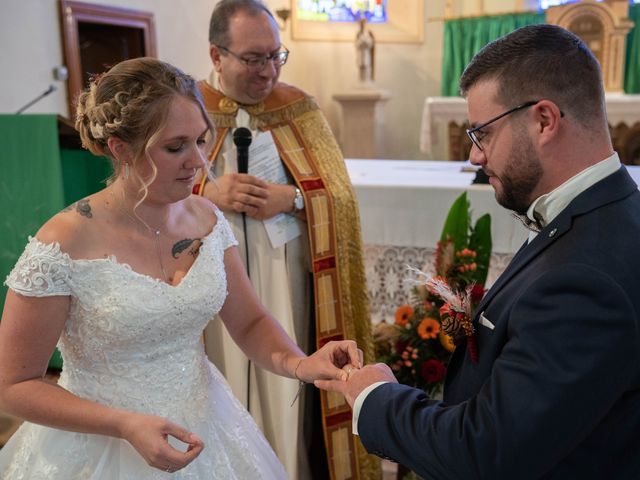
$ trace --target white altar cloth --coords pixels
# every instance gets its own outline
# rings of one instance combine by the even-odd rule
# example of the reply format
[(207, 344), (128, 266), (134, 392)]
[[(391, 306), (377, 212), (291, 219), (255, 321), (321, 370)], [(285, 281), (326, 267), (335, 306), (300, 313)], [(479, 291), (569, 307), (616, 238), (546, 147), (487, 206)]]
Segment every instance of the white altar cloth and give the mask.
[(490, 213), (492, 222), (493, 251), (500, 253), (515, 253), (527, 236), (527, 230), (510, 213), (496, 202), (493, 188), (489, 185), (471, 185), (476, 173), (466, 171), (471, 165), (466, 162), (431, 161), (374, 160), (348, 159), (347, 167), (358, 198), (364, 244), (427, 247), (435, 248), (451, 204), (465, 190), (471, 205), (473, 221), (485, 213)]

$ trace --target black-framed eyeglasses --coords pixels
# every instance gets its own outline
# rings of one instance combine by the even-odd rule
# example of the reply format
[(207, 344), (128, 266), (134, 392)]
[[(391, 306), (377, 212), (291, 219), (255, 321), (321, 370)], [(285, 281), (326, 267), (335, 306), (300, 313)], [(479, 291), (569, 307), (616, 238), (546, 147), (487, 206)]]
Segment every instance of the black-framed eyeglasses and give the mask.
[(270, 60), (275, 66), (280, 67), (286, 63), (290, 52), (286, 47), (282, 46), (280, 51), (264, 56), (257, 56), (243, 57), (222, 46), (216, 45), (216, 47), (231, 55), (241, 62), (246, 65), (249, 70), (254, 73), (261, 72)]
[[(479, 138), (476, 132), (477, 132), (498, 120), (502, 118), (518, 111), (522, 109), (530, 107), (540, 102), (540, 99), (535, 101), (528, 101), (517, 106), (493, 118), (482, 124), (470, 129), (466, 129), (466, 133), (475, 146), (481, 151), (484, 151), (481, 142), (482, 138)], [(561, 111), (562, 117), (564, 115)]]

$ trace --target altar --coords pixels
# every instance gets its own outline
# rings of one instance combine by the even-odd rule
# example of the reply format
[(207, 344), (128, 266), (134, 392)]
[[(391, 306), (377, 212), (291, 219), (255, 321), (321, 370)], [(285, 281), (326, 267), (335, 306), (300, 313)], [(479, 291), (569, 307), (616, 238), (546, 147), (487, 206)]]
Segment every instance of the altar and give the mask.
[[(465, 190), (470, 201), (472, 222), (485, 213), (491, 214), (491, 228), (493, 244), (487, 286), (491, 285), (507, 266), (513, 256), (528, 236), (528, 231), (511, 213), (496, 202), (493, 189), (490, 185), (471, 185), (475, 174), (471, 165), (465, 162), (347, 159), (346, 164), (359, 202), (367, 284), (372, 313), (372, 320), (375, 324), (384, 319), (391, 323), (397, 307), (408, 301), (411, 287), (407, 266), (417, 267), (432, 273), (435, 249), (451, 204)], [(640, 184), (640, 167), (627, 167), (636, 182)]]

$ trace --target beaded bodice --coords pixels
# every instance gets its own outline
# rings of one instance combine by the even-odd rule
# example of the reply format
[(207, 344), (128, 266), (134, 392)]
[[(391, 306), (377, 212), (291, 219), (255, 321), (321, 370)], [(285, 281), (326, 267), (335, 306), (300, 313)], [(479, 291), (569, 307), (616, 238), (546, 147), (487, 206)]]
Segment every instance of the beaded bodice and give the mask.
[(203, 384), (208, 381), (206, 358), (201, 340), (201, 334), (206, 324), (221, 308), (228, 293), (223, 261), (224, 250), (236, 242), (226, 221), (219, 213), (218, 222), (210, 234), (203, 238), (199, 255), (184, 278), (175, 286), (136, 272), (112, 256), (104, 259), (77, 260), (62, 252), (58, 244), (45, 244), (31, 237), (24, 253), (7, 279), (7, 285), (20, 294), (34, 296), (71, 295), (70, 310), (58, 345), (65, 361), (59, 384), (78, 395), (101, 403), (137, 411), (151, 412), (173, 418), (172, 406), (183, 405), (183, 400), (193, 402), (207, 391)]

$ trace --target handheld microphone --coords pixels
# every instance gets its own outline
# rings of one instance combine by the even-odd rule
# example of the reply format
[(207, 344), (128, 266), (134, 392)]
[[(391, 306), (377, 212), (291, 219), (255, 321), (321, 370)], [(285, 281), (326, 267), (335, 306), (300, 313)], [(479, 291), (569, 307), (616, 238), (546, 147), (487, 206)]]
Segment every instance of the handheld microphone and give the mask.
[(238, 173), (248, 173), (248, 162), (249, 156), (248, 149), (252, 141), (252, 134), (250, 130), (244, 127), (238, 127), (233, 133), (233, 141), (237, 149), (237, 155)]
[(53, 85), (49, 85), (48, 89), (16, 111), (16, 114), (20, 114), (25, 110), (42, 99), (43, 98), (47, 96), (56, 90), (56, 87)]
[[(252, 141), (252, 134), (250, 130), (244, 127), (238, 127), (233, 133), (233, 141), (237, 150), (237, 161), (238, 173), (248, 173), (248, 162), (249, 156), (248, 149)], [(246, 214), (243, 210), (242, 216), (245, 250), (245, 264), (248, 278), (250, 278), (249, 245), (246, 218)], [(247, 409), (251, 412), (251, 376), (252, 362), (249, 360), (247, 370)]]

